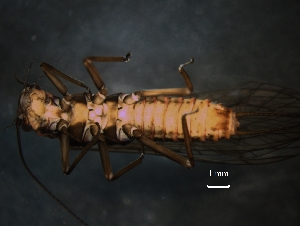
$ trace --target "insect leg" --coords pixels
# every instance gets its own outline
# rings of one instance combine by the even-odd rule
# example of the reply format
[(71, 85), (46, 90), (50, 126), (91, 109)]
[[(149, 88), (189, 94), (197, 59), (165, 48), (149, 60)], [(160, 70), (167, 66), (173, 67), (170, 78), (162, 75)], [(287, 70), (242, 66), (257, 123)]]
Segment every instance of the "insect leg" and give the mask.
[(116, 179), (123, 175), (123, 174), (127, 172), (141, 163), (143, 158), (144, 158), (144, 153), (142, 152), (139, 158), (130, 163), (126, 166), (122, 168), (122, 169), (115, 173), (113, 173), (112, 168), (110, 161), (109, 153), (108, 148), (104, 139), (104, 137), (105, 136), (101, 135), (103, 139), (98, 141), (98, 145), (101, 159), (103, 168), (105, 175), (106, 179), (111, 181)]
[(93, 136), (92, 140), (85, 146), (73, 162), (71, 166), (69, 166), (69, 140), (66, 127), (61, 128), (62, 133), (60, 138), (61, 138), (62, 155), (63, 169), (64, 174), (70, 174), (89, 149), (93, 147), (97, 142), (98, 144), (99, 150), (103, 167), (105, 173), (105, 177), (109, 180), (114, 180), (116, 179), (136, 166), (141, 163), (144, 157), (144, 153), (142, 152), (139, 158), (129, 164), (114, 174), (111, 165), (110, 161), (108, 148), (105, 141), (104, 135), (100, 133), (99, 127), (96, 125), (92, 125), (90, 128)]
[(185, 82), (186, 86), (185, 88), (174, 88), (158, 89), (140, 90), (133, 93), (133, 99), (131, 96), (127, 96), (124, 101), (126, 104), (130, 104), (135, 102), (136, 99), (140, 100), (143, 97), (147, 97), (163, 95), (167, 96), (172, 95), (178, 95), (182, 96), (191, 94), (193, 91), (193, 86), (188, 74), (187, 73), (183, 68), (184, 66), (194, 62), (193, 58), (188, 62), (180, 65), (178, 69), (180, 74), (181, 74)]
[[(64, 123), (63, 120), (59, 120), (61, 121), (58, 124), (60, 132), (61, 130), (60, 137), (61, 151), (62, 157), (62, 170), (65, 175), (68, 172), (70, 164), (69, 163), (69, 136), (67, 133), (67, 127)], [(63, 125), (60, 125), (61, 124)]]
[(66, 132), (67, 132), (65, 126), (62, 130), (62, 133), (60, 137), (61, 146), (62, 158), (62, 169), (64, 174), (66, 174), (69, 169), (70, 164), (69, 163), (69, 138)]
[(64, 84), (63, 84), (59, 78), (60, 77), (68, 81), (84, 88), (88, 90), (91, 97), (91, 93), (90, 90), (84, 83), (65, 74), (58, 70), (52, 66), (44, 62), (40, 65), (46, 75), (55, 86), (60, 93), (65, 96), (69, 95), (68, 94), (68, 90)]
[(93, 56), (85, 58), (83, 62), (87, 69), (93, 81), (100, 93), (106, 96), (107, 92), (107, 90), (105, 86), (105, 84), (100, 75), (100, 74), (94, 65), (93, 62), (127, 62), (129, 61), (131, 56), (130, 52), (126, 55), (125, 59), (124, 57), (109, 57)]
[(196, 112), (190, 112), (192, 113), (184, 114), (181, 119), (182, 121), (182, 126), (184, 137), (185, 147), (186, 145), (187, 156), (189, 160), (192, 167), (194, 166), (194, 160), (193, 153), (191, 147), (191, 139), (190, 134), (188, 128), (186, 117), (188, 114), (192, 114)]
[(69, 144), (69, 137), (66, 123), (64, 120), (60, 120), (60, 121), (57, 126), (58, 130), (61, 131), (60, 137), (61, 149), (62, 157), (62, 161), (63, 173), (67, 175), (71, 173), (78, 163), (80, 161), (90, 148), (92, 148), (98, 141), (98, 137), (96, 136), (94, 136), (90, 142), (86, 145), (75, 159), (70, 167), (69, 158), (69, 153), (70, 149)]
[(73, 170), (79, 162), (87, 152), (90, 149), (97, 143), (99, 138), (96, 136), (94, 136), (90, 142), (86, 145), (75, 159), (71, 165), (68, 169), (65, 174), (69, 175)]
[(139, 142), (148, 147), (154, 151), (178, 163), (182, 165), (187, 168), (192, 168), (194, 164), (193, 156), (188, 152), (188, 159), (178, 154), (163, 146), (159, 145), (152, 140), (143, 135), (142, 131), (138, 129), (135, 129), (132, 125), (126, 124), (128, 125), (123, 125), (123, 130), (124, 132), (127, 136), (136, 138)]

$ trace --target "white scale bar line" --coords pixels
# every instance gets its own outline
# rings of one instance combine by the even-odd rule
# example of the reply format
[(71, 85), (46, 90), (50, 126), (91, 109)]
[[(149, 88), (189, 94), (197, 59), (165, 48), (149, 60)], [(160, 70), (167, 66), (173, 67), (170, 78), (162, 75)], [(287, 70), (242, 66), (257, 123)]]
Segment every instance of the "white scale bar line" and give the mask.
[(230, 185), (226, 186), (211, 186), (207, 185), (207, 188), (230, 188)]

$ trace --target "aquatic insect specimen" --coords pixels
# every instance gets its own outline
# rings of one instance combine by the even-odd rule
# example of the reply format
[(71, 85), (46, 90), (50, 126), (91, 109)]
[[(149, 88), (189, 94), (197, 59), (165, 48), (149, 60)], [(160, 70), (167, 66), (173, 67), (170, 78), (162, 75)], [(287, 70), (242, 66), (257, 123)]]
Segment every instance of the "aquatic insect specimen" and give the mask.
[[(246, 164), (260, 164), (283, 160), (299, 154), (297, 148), (300, 132), (300, 97), (298, 92), (277, 86), (258, 83), (249, 83), (235, 89), (202, 94), (203, 99), (188, 96), (193, 92), (193, 85), (184, 67), (193, 62), (193, 59), (186, 63), (179, 66), (179, 71), (186, 84), (186, 88), (177, 88), (146, 90), (141, 90), (128, 94), (119, 93), (107, 96), (107, 90), (103, 81), (93, 62), (128, 62), (131, 56), (129, 52), (125, 57), (88, 57), (83, 61), (92, 79), (98, 90), (97, 94), (92, 94), (89, 88), (81, 82), (63, 73), (46, 63), (41, 63), (41, 68), (63, 97), (61, 99), (41, 89), (38, 84), (29, 84), (25, 81), (18, 80), (25, 86), (19, 98), (16, 124), (18, 135), (19, 150), (21, 150), (19, 131), (20, 125), (26, 131), (34, 130), (38, 135), (59, 139), (61, 144), (62, 164), (63, 173), (69, 175), (83, 157), (97, 143), (100, 154), (105, 175), (108, 180), (116, 179), (142, 162), (145, 153), (158, 154), (166, 157), (188, 168), (194, 167), (194, 160), (219, 163)], [(139, 157), (117, 172), (113, 174), (109, 154), (110, 150), (141, 153)], [(61, 80), (61, 78), (87, 89), (85, 93), (69, 94), (68, 90)], [(82, 149), (71, 165), (69, 162), (69, 151), (74, 147)], [(223, 104), (212, 102), (208, 98), (214, 101), (221, 101)], [(130, 143), (136, 139), (140, 144)]]

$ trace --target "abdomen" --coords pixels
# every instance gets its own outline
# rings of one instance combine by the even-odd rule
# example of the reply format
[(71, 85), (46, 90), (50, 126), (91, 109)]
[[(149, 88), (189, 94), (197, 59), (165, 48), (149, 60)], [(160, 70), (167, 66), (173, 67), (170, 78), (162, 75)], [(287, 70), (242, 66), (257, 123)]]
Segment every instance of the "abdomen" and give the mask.
[(208, 100), (201, 100), (193, 98), (189, 99), (179, 98), (157, 97), (159, 98), (147, 98), (144, 100), (134, 104), (130, 105), (123, 104), (122, 108), (118, 112), (119, 124), (130, 124), (140, 129), (144, 134), (146, 136), (153, 139), (165, 139), (180, 140), (184, 138), (181, 121), (182, 115), (187, 114), (186, 118), (191, 139), (204, 141), (207, 139), (217, 140), (224, 137), (228, 139), (235, 133), (235, 131), (239, 124), (235, 117), (235, 113), (230, 109), (218, 104), (213, 103)]

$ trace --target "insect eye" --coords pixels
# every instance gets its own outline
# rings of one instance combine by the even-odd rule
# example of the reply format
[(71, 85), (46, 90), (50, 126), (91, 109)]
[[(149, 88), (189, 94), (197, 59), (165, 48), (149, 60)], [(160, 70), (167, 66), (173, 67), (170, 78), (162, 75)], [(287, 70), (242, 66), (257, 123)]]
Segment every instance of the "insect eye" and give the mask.
[(46, 97), (45, 102), (45, 104), (50, 104), (51, 101), (49, 97)]
[(25, 116), (24, 115), (22, 122), (22, 129), (27, 132), (31, 131), (32, 130), (32, 126), (30, 125), (27, 117)]
[(32, 130), (32, 126), (28, 124), (22, 124), (22, 129), (26, 132), (28, 132)]

